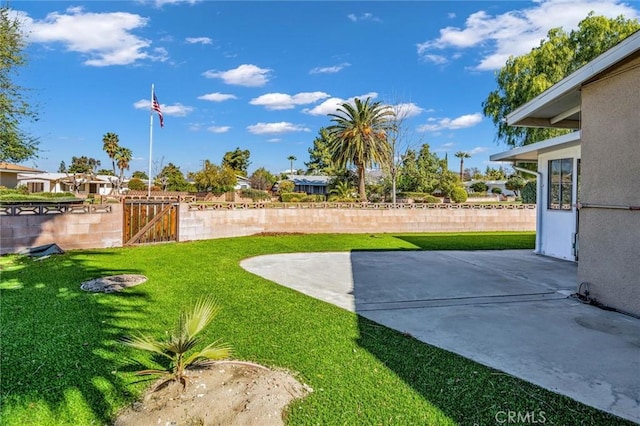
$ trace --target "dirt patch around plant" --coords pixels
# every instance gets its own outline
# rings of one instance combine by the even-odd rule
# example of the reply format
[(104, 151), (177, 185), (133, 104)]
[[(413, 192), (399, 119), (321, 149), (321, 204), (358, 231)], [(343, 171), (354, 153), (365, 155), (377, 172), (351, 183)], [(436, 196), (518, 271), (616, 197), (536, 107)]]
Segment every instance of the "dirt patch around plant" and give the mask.
[(86, 281), (81, 284), (80, 288), (85, 291), (94, 292), (114, 293), (122, 291), (123, 289), (141, 284), (147, 281), (147, 277), (143, 275), (131, 274), (123, 274), (119, 275), (116, 275), (98, 278)]
[(116, 419), (114, 426), (199, 425), (218, 425), (259, 426), (284, 425), (283, 412), (291, 401), (303, 397), (312, 391), (309, 387), (300, 383), (291, 373), (281, 370), (273, 370), (256, 364), (231, 361), (215, 362), (208, 368), (188, 371), (188, 384), (184, 390), (182, 384), (173, 381), (154, 391), (154, 386), (145, 394), (143, 399), (124, 410)]

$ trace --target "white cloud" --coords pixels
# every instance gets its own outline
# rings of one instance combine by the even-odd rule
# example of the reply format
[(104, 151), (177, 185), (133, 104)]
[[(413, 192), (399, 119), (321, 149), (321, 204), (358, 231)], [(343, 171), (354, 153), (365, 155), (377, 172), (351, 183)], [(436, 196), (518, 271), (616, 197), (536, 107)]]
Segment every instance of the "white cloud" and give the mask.
[(206, 37), (186, 37), (185, 41), (190, 44), (212, 44), (213, 42), (212, 38)]
[(222, 102), (227, 100), (236, 99), (238, 98), (234, 95), (230, 94), (225, 94), (217, 92), (213, 93), (211, 93), (203, 95), (198, 97), (198, 99), (203, 100), (215, 102)]
[(347, 18), (353, 22), (364, 21), (382, 22), (382, 20), (371, 13), (362, 13), (358, 15), (353, 13), (347, 15)]
[(344, 62), (338, 65), (327, 67), (318, 67), (314, 68), (309, 71), (309, 74), (320, 74), (333, 73), (337, 73), (344, 69), (345, 68), (350, 66), (352, 64)]
[(96, 13), (85, 12), (81, 7), (72, 7), (63, 12), (51, 12), (43, 20), (35, 20), (25, 14), (19, 14), (29, 43), (61, 43), (68, 51), (80, 53), (85, 56), (84, 65), (100, 67), (115, 65), (126, 65), (141, 60), (166, 61), (168, 56), (166, 50), (159, 48), (149, 51), (152, 42), (136, 35), (131, 32), (144, 27), (148, 24), (148, 19), (139, 15), (124, 12)]
[[(161, 104), (161, 110), (163, 115), (170, 116), (185, 116), (191, 113), (194, 109), (193, 107), (185, 106), (179, 103), (171, 105)], [(147, 99), (137, 101), (133, 104), (134, 108), (144, 110), (151, 110), (151, 102)]]
[(490, 149), (487, 147), (476, 147), (469, 151), (470, 156), (471, 155), (475, 155), (487, 152)]
[(207, 131), (213, 133), (219, 134), (228, 132), (231, 128), (230, 126), (212, 126), (207, 128)]
[(186, 3), (190, 5), (191, 5), (195, 4), (203, 0), (152, 0), (156, 7), (161, 7), (168, 4), (171, 5), (175, 4)]
[(404, 119), (414, 117), (421, 114), (425, 110), (413, 103), (399, 103), (391, 106), (397, 117)]
[(451, 130), (472, 127), (478, 124), (482, 121), (482, 113), (475, 113), (461, 116), (453, 119), (447, 118), (438, 119), (430, 118), (426, 121), (429, 123), (418, 127), (418, 131), (425, 132), (433, 132), (445, 129)]
[(269, 93), (253, 99), (249, 102), (252, 105), (264, 106), (267, 110), (278, 110), (293, 109), (297, 105), (302, 105), (314, 103), (320, 100), (328, 98), (330, 95), (323, 92), (315, 91), (317, 92), (304, 92), (293, 95), (290, 95), (282, 93)]
[[(483, 54), (474, 68), (478, 70), (497, 70), (504, 65), (509, 56), (517, 56), (527, 53), (544, 39), (551, 28), (562, 27), (566, 32), (576, 28), (578, 23), (587, 17), (588, 13), (592, 11), (596, 14), (612, 18), (622, 15), (626, 18), (638, 18), (640, 15), (637, 10), (619, 0), (537, 0), (532, 7), (511, 11), (498, 15), (492, 15), (482, 10), (469, 15), (463, 28), (450, 26), (441, 29), (439, 37), (417, 45), (418, 55), (425, 60), (442, 65), (448, 57), (452, 58), (461, 50), (481, 47)], [(433, 52), (447, 50), (447, 56)]]
[(264, 69), (251, 64), (244, 64), (234, 69), (223, 71), (209, 70), (204, 72), (203, 75), (207, 78), (221, 78), (226, 84), (250, 87), (259, 87), (265, 85), (269, 80), (270, 69)]
[(323, 102), (315, 107), (310, 109), (305, 109), (302, 111), (310, 115), (318, 116), (323, 115), (332, 114), (336, 113), (338, 108), (344, 103), (353, 103), (354, 99), (358, 98), (363, 100), (369, 97), (372, 99), (376, 99), (378, 97), (378, 93), (374, 92), (370, 92), (359, 96), (352, 97), (346, 100), (340, 98), (334, 97), (327, 99)]
[(289, 122), (265, 123), (261, 122), (253, 125), (247, 126), (247, 129), (250, 133), (259, 135), (264, 134), (278, 134), (294, 132), (302, 132), (300, 131), (308, 132), (311, 130), (301, 125), (297, 125)]

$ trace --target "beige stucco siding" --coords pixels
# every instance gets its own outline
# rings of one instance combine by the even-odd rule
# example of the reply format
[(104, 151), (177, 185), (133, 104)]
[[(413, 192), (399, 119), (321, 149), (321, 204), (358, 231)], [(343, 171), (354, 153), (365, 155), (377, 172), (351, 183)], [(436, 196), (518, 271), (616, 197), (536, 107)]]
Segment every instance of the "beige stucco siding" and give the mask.
[[(583, 87), (582, 92), (582, 164), (580, 199), (583, 204), (616, 207), (640, 206), (640, 58), (637, 53), (634, 58)], [(586, 207), (580, 210), (580, 243), (578, 277), (579, 282), (589, 282), (592, 297), (607, 305), (640, 315), (640, 211), (625, 210), (610, 208), (592, 208)]]

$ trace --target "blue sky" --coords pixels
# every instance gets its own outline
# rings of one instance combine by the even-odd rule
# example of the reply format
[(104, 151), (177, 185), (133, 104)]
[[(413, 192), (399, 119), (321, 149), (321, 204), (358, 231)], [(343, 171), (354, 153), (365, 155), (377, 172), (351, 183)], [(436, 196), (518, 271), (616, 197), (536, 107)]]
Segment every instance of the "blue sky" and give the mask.
[(205, 159), (219, 164), (225, 152), (238, 148), (251, 150), (250, 172), (261, 166), (275, 173), (289, 169), (288, 155), (298, 157), (293, 167), (302, 169), (309, 158), (308, 150), (321, 127), (332, 124), (327, 114), (355, 97), (372, 99), (404, 109), (407, 143), (416, 148), (425, 142), (441, 157), (448, 151), (451, 169), (458, 170), (454, 152), (465, 151), (471, 154), (464, 167), (486, 168), (490, 154), (508, 149), (495, 141), (495, 128), (489, 119), (482, 116), (482, 102), (496, 86), (494, 75), (510, 55), (524, 54), (538, 44), (552, 26), (570, 30), (592, 10), (599, 15), (639, 18), (639, 3), (614, 0), (467, 1), (355, 2), (335, 1), (297, 2), (249, 1), (220, 2), (187, 0), (58, 2), (58, 1), (11, 1), (10, 5), (19, 15), (28, 34), (28, 66), (20, 70), (17, 82), (31, 89), (30, 98), (40, 112), (40, 120), (26, 129), (41, 139), (41, 158), (24, 164), (55, 173), (61, 161), (70, 164), (72, 156), (88, 156), (101, 160), (105, 169), (111, 165), (102, 148), (102, 136), (109, 131), (119, 135), (121, 145), (133, 150), (131, 169), (147, 171), (149, 162), (151, 84), (162, 107), (165, 124), (163, 129), (153, 117), (153, 167), (173, 162), (185, 173), (198, 170)]

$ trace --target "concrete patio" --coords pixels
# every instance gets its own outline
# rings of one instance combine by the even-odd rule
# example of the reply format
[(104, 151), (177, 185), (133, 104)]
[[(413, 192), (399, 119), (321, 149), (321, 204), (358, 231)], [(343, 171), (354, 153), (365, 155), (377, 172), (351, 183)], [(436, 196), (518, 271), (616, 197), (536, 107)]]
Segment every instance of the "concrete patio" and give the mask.
[(394, 329), (407, 333), (424, 342), (461, 355), (615, 415), (640, 423), (640, 319), (582, 304), (569, 296), (576, 291), (576, 264), (535, 255), (528, 250), (500, 251), (356, 251), (344, 253), (306, 253), (267, 255), (244, 260), (240, 265), (248, 271), (311, 296), (336, 305)]

